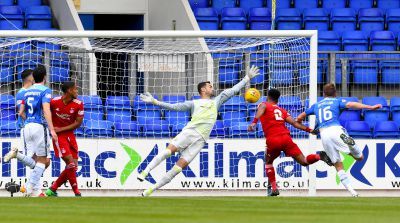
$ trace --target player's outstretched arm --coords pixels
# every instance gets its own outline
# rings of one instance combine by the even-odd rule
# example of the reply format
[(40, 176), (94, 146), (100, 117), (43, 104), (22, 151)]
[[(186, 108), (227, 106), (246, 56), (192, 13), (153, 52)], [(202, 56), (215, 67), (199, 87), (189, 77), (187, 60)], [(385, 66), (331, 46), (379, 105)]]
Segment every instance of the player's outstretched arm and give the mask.
[(227, 89), (220, 93), (215, 99), (215, 100), (217, 104), (217, 108), (218, 108), (224, 103), (232, 97), (238, 93), (239, 93), (242, 88), (245, 87), (248, 82), (253, 78), (259, 75), (259, 69), (258, 67), (253, 65), (250, 69), (248, 73), (240, 82), (229, 89)]
[(295, 120), (296, 122), (301, 123), (302, 123), (302, 121), (306, 118), (307, 114), (305, 112), (301, 112), (303, 113), (299, 114)]
[(192, 109), (194, 105), (193, 102), (194, 101), (186, 101), (182, 103), (177, 103), (173, 104), (162, 102), (161, 102), (156, 99), (148, 92), (147, 92), (143, 94), (140, 94), (140, 99), (145, 102), (148, 103), (150, 103), (161, 107), (165, 109), (177, 111), (187, 111)]
[(376, 110), (382, 108), (382, 105), (381, 104), (377, 104), (372, 106), (356, 102), (349, 102), (346, 104), (346, 108), (357, 109), (363, 109)]
[(291, 116), (288, 116), (285, 120), (286, 122), (290, 124), (296, 128), (310, 133), (314, 131), (308, 127), (304, 125), (299, 122), (295, 121)]
[(256, 130), (256, 126), (259, 119), (264, 113), (266, 109), (266, 105), (263, 103), (261, 103), (258, 107), (255, 117), (252, 122), (248, 127), (248, 131), (254, 131)]

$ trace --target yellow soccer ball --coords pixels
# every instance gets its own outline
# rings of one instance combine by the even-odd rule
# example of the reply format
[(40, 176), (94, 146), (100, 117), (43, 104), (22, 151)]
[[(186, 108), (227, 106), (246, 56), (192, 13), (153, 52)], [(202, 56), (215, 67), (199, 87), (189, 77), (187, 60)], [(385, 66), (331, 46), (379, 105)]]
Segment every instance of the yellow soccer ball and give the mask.
[(258, 101), (259, 100), (261, 96), (259, 91), (255, 88), (250, 88), (248, 89), (247, 89), (244, 95), (245, 100), (250, 103), (254, 103)]

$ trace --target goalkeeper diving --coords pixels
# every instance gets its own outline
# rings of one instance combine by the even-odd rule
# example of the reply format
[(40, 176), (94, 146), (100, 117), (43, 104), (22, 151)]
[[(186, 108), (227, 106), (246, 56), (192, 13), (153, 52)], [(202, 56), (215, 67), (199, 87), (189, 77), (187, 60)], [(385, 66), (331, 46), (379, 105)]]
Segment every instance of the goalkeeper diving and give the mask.
[(237, 84), (231, 88), (225, 90), (219, 95), (212, 99), (214, 90), (212, 85), (209, 81), (199, 83), (197, 88), (201, 98), (196, 100), (188, 101), (181, 103), (171, 104), (158, 101), (148, 92), (140, 95), (140, 99), (147, 103), (151, 103), (165, 109), (177, 111), (191, 111), (191, 120), (175, 138), (171, 142), (166, 149), (158, 154), (138, 176), (138, 180), (143, 181), (152, 169), (159, 165), (164, 160), (173, 154), (179, 152), (181, 156), (172, 169), (167, 172), (155, 185), (153, 185), (142, 193), (142, 196), (149, 196), (156, 190), (162, 187), (168, 183), (187, 166), (198, 154), (208, 140), (213, 127), (216, 121), (219, 108), (224, 103), (239, 92), (253, 78), (259, 75), (259, 68), (253, 65), (246, 76)]

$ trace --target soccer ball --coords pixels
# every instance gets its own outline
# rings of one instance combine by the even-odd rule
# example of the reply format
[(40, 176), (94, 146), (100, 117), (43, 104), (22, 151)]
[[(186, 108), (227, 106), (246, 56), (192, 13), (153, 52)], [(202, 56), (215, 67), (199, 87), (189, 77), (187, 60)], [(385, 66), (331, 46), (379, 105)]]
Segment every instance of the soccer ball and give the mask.
[(251, 88), (247, 89), (244, 95), (245, 100), (250, 103), (254, 103), (258, 101), (260, 99), (260, 95), (261, 96), (259, 91), (255, 88)]

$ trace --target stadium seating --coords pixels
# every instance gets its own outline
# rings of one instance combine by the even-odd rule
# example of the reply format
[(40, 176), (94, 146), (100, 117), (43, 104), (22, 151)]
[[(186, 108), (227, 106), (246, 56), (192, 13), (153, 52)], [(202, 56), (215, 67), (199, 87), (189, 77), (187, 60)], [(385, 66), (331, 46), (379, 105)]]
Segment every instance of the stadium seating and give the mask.
[(277, 29), (282, 30), (298, 30), (302, 28), (302, 18), (299, 10), (298, 9), (294, 9), (278, 8), (276, 11), (276, 17), (275, 21), (276, 23)]
[(246, 122), (246, 111), (227, 111), (225, 112), (221, 112), (221, 117), (223, 121), (223, 124), (226, 129), (226, 127), (230, 128), (233, 124), (233, 123), (242, 122)]
[(265, 8), (251, 8), (249, 11), (249, 15), (248, 19), (249, 25), (251, 30), (267, 30), (271, 29), (271, 13), (269, 9)]
[(0, 60), (0, 83), (9, 83), (14, 81), (14, 71), (13, 69), (14, 61), (8, 58), (3, 58), (1, 59)]
[(222, 120), (217, 120), (211, 132), (210, 137), (225, 137), (226, 133), (225, 135), (225, 130), (224, 125)]
[(25, 12), (27, 8), (34, 6), (41, 6), (42, 4), (42, 0), (17, 0), (17, 3), (20, 8), (21, 6), (22, 11)]
[(9, 6), (14, 5), (14, 0), (0, 0), (0, 6)]
[(400, 97), (392, 97), (390, 101), (390, 109), (392, 117), (392, 119), (399, 127), (400, 125)]
[(270, 78), (272, 82), (272, 84), (281, 85), (287, 85), (292, 84), (294, 75), (293, 73), (292, 64), (290, 63), (275, 62), (270, 68)]
[(389, 9), (400, 8), (400, 1), (398, 0), (376, 0), (377, 7), (384, 10)]
[(236, 0), (213, 0), (212, 3), (212, 7), (218, 11), (219, 12), (220, 12), (225, 8), (232, 8), (236, 7)]
[(204, 8), (208, 7), (209, 3), (209, 0), (189, 0), (189, 3), (193, 11), (194, 10), (197, 8)]
[(125, 138), (136, 137), (140, 136), (140, 129), (137, 123), (137, 122), (132, 121), (130, 122), (115, 123), (115, 128), (114, 133), (115, 131), (115, 137), (123, 137)]
[(84, 104), (84, 120), (103, 120), (104, 113), (103, 108), (102, 102), (100, 97), (96, 95), (81, 95), (83, 96), (79, 96), (79, 98)]
[(377, 84), (378, 82), (378, 62), (375, 60), (366, 60), (370, 58), (372, 58), (370, 59), (376, 58), (375, 55), (368, 54), (362, 55), (364, 54), (355, 54), (353, 57), (363, 59), (361, 60), (355, 60), (351, 62), (350, 67), (351, 71), (353, 74), (353, 83), (356, 84)]
[(34, 41), (33, 44), (36, 50), (40, 51), (40, 52), (48, 50), (49, 51), (59, 51), (61, 50), (61, 46), (60, 45), (47, 42), (38, 41)]
[(353, 8), (353, 9), (357, 10), (365, 8), (372, 8), (374, 3), (374, 0), (350, 0), (349, 3), (349, 8)]
[(5, 94), (1, 94), (0, 97), (0, 111), (1, 109), (0, 118), (2, 120), (16, 120), (15, 115), (16, 112), (15, 107), (15, 100), (14, 96)]
[(346, 7), (347, 0), (323, 0), (322, 3), (322, 7), (327, 9), (344, 8)]
[(303, 110), (303, 107), (302, 102), (299, 96), (281, 96), (278, 104), (283, 108), (287, 110), (294, 111), (298, 111)]
[(234, 96), (227, 101), (220, 107), (220, 111), (224, 112), (229, 111), (242, 111), (247, 109), (246, 103), (245, 102), (244, 97), (240, 96)]
[(194, 9), (194, 14), (201, 30), (218, 30), (219, 28), (219, 21), (218, 14), (216, 10), (212, 8), (198, 8)]
[(307, 30), (316, 30), (321, 31), (328, 30), (329, 28), (329, 18), (327, 13), (325, 9), (317, 8), (307, 9), (306, 7), (303, 12), (303, 16), (304, 28)]
[(356, 138), (372, 138), (372, 133), (370, 128), (367, 122), (361, 121), (348, 121), (346, 124), (345, 129), (346, 127), (347, 132), (351, 137)]
[(156, 120), (158, 121), (148, 119), (145, 124), (145, 125), (142, 126), (142, 135), (145, 137), (155, 137), (159, 138), (164, 137), (170, 137), (169, 123), (167, 121), (163, 120)]
[(336, 31), (320, 31), (318, 34), (318, 50), (321, 51), (340, 51), (341, 49), (341, 39), (339, 35)]
[(20, 135), (20, 131), (15, 120), (1, 120), (0, 123), (0, 136), (3, 137), (19, 137)]
[(343, 50), (346, 51), (368, 51), (369, 47), (369, 45), (368, 36), (366, 32), (360, 31), (346, 31), (342, 33), (342, 40)]
[(394, 33), (391, 31), (372, 31), (370, 35), (370, 46), (372, 51), (395, 51), (396, 49), (396, 42)]
[(89, 120), (85, 121), (85, 128), (84, 132), (85, 136), (90, 137), (113, 137), (112, 123), (108, 121), (102, 120)]
[[(291, 6), (291, 4), (292, 0), (278, 0), (280, 1), (276, 1), (276, 8), (290, 8)], [(271, 8), (270, 9), (272, 8), (272, 1), (274, 0), (267, 0), (267, 8)]]
[(302, 11), (307, 8), (317, 8), (318, 6), (318, 0), (294, 0), (294, 4), (295, 8), (300, 9), (298, 10)]
[(233, 138), (256, 138), (256, 132), (248, 132), (248, 127), (249, 123), (247, 122), (235, 122), (237, 123), (233, 123), (231, 127), (229, 129), (229, 135)]
[(387, 29), (391, 31), (396, 33), (400, 32), (400, 8), (391, 8), (386, 11), (386, 17)]
[(358, 22), (360, 29), (361, 30), (367, 32), (384, 30), (384, 15), (382, 10), (381, 9), (373, 8), (369, 8), (367, 9), (360, 9), (359, 11), (358, 18)]
[(0, 30), (19, 30), (23, 29), (24, 25), (24, 17), (21, 8), (18, 6), (13, 6), (1, 6), (0, 9), (0, 14), (2, 15), (0, 18)]
[(389, 119), (389, 108), (387, 105), (386, 99), (382, 97), (365, 97), (362, 99), (362, 103), (365, 104), (369, 105), (382, 104), (383, 108), (378, 110), (363, 110), (363, 112), (364, 120), (369, 124), (370, 128), (373, 128), (377, 122), (386, 121), (390, 120)]
[(397, 124), (395, 122), (391, 121), (383, 121), (381, 122), (377, 122), (374, 128), (373, 133), (374, 138), (399, 138), (400, 136), (399, 128)]
[(340, 33), (347, 31), (356, 30), (357, 23), (355, 22), (357, 21), (356, 14), (355, 10), (350, 8), (335, 8), (331, 10), (330, 19), (332, 30), (333, 30)]
[(246, 15), (243, 9), (239, 8), (224, 8), (222, 9), (221, 18), (221, 26), (223, 30), (246, 30), (247, 26), (247, 22)]
[[(185, 123), (189, 120), (190, 114), (189, 110), (185, 112), (179, 111), (165, 110), (164, 112), (165, 116), (165, 120), (172, 126), (177, 124), (178, 123)], [(174, 104), (175, 103), (180, 103), (185, 101), (186, 99), (187, 98), (183, 95), (165, 95), (167, 96), (163, 96), (163, 102)]]
[(68, 53), (62, 52), (51, 52), (50, 55), (50, 65), (51, 63), (50, 72), (50, 80), (53, 82), (64, 82), (69, 80), (69, 72), (70, 68), (69, 57)]
[(52, 25), (52, 16), (50, 8), (47, 6), (32, 6), (27, 8), (25, 14), (26, 18), (27, 28), (31, 30), (44, 30), (51, 29)]
[(107, 120), (113, 122), (113, 123), (120, 122), (127, 122), (131, 121), (132, 111), (129, 98), (126, 96), (108, 96), (106, 99), (105, 107), (107, 112)]
[(400, 65), (398, 60), (396, 61), (383, 61), (380, 63), (380, 67), (382, 75), (382, 84), (400, 84), (400, 74), (399, 76), (400, 70)]
[(253, 8), (262, 8), (264, 5), (264, 0), (239, 0), (239, 4), (241, 8), (245, 10), (246, 13), (250, 11)]

